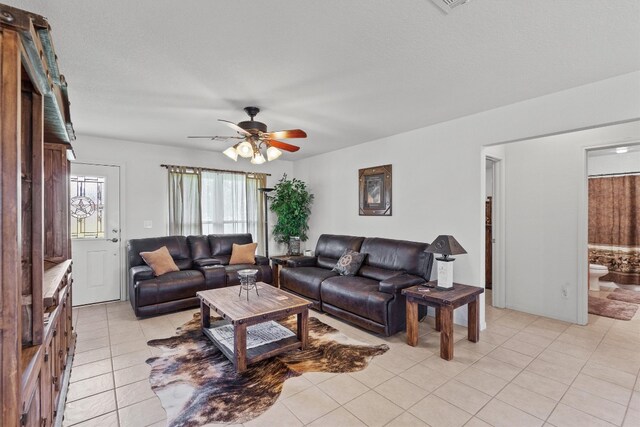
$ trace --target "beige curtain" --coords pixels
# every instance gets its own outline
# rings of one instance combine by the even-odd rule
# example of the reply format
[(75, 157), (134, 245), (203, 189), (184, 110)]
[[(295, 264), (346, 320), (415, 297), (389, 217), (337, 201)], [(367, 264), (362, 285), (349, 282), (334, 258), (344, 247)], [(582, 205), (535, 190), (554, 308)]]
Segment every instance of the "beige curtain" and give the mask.
[(169, 227), (169, 235), (187, 235), (201, 234), (202, 230), (201, 203), (201, 170), (196, 168), (188, 168), (176, 166), (168, 166)]
[(640, 175), (624, 175), (626, 176), (595, 177), (589, 178), (589, 243), (601, 245), (626, 246), (636, 247), (640, 245)]
[(254, 242), (258, 242), (258, 254), (265, 255), (266, 245), (265, 238), (264, 219), (267, 212), (264, 212), (264, 193), (258, 189), (266, 187), (266, 175), (262, 174), (247, 175), (246, 181), (247, 211), (247, 221), (248, 231), (252, 234)]
[(610, 272), (600, 280), (631, 285), (640, 285), (640, 175), (636, 174), (629, 175), (589, 178), (589, 262), (607, 266)]

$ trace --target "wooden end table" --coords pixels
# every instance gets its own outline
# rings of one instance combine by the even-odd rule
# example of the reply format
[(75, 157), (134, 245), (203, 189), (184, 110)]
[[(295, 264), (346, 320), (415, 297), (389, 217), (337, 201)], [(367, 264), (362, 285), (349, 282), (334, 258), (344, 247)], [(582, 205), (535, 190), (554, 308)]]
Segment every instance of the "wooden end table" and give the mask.
[(286, 265), (287, 261), (291, 259), (295, 259), (305, 257), (302, 255), (278, 255), (270, 257), (272, 265), (273, 279), (273, 286), (280, 288), (280, 281), (279, 276), (280, 270), (280, 266)]
[[(262, 282), (258, 282), (259, 290), (259, 296), (253, 292), (247, 301), (245, 293), (239, 296), (239, 286), (234, 286), (197, 292), (201, 305), (201, 325), (203, 333), (218, 347), (225, 356), (233, 362), (237, 372), (242, 372), (246, 370), (248, 365), (294, 349), (305, 349), (308, 341), (308, 308), (313, 304), (302, 298), (281, 290)], [(297, 322), (296, 335), (256, 347), (247, 350), (247, 327), (256, 324), (285, 318), (297, 314)], [(217, 340), (209, 329), (229, 324), (233, 325), (234, 337), (233, 351)], [(211, 309), (224, 318), (212, 324), (210, 320)]]
[[(436, 321), (435, 330), (440, 332), (440, 357), (446, 360), (453, 360), (454, 350), (453, 327), (453, 310), (467, 303), (468, 309), (468, 340), (476, 343), (479, 339), (479, 295), (485, 292), (483, 288), (454, 283), (451, 290), (439, 290), (434, 287), (420, 286), (415, 286), (402, 290), (402, 294), (406, 296), (407, 343), (412, 346), (416, 346), (418, 341), (418, 305), (434, 306), (436, 310)], [(428, 286), (437, 286), (437, 281), (428, 282)]]

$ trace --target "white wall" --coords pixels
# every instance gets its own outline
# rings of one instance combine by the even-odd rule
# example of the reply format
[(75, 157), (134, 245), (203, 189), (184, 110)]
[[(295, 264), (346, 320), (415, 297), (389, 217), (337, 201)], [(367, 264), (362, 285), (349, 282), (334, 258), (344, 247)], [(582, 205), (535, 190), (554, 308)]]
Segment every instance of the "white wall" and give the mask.
[[(439, 234), (453, 234), (467, 251), (467, 255), (458, 256), (455, 262), (455, 281), (483, 287), (484, 279), (484, 238), (485, 162), (483, 146), (619, 121), (637, 119), (640, 114), (640, 71), (448, 122), (294, 162), (294, 175), (308, 182), (316, 197), (310, 222), (310, 246), (324, 233), (336, 233), (409, 239), (429, 242)], [(393, 165), (393, 217), (362, 217), (358, 215), (358, 169), (389, 163)], [(567, 310), (571, 305), (557, 308), (552, 312), (541, 303), (522, 305), (525, 311), (576, 321), (576, 312)], [(520, 280), (530, 272), (530, 264), (514, 272), (516, 280), (508, 285), (510, 289), (530, 286), (529, 280)], [(466, 313), (459, 309), (456, 313), (456, 322), (466, 323)], [(567, 270), (575, 271), (576, 265), (564, 265)], [(480, 318), (484, 324), (484, 310)]]
[(635, 172), (640, 172), (640, 151), (630, 151), (623, 154), (616, 154), (616, 153), (604, 155), (589, 155), (588, 160), (588, 174), (591, 175)]
[[(586, 293), (586, 275), (580, 275), (577, 266), (583, 263), (586, 271), (586, 247), (581, 249), (579, 242), (586, 239), (586, 229), (580, 222), (582, 217), (586, 218), (585, 194), (586, 172), (586, 148), (640, 138), (640, 122), (635, 122), (506, 145), (506, 244), (506, 282), (519, 284), (507, 288), (506, 299), (507, 307), (574, 322), (580, 298), (579, 292)], [(563, 288), (568, 294), (563, 297)]]
[[(124, 239), (164, 236), (168, 234), (168, 213), (167, 170), (159, 165), (167, 164), (270, 173), (266, 184), (273, 187), (285, 172), (291, 177), (293, 169), (291, 162), (281, 160), (257, 166), (241, 159), (235, 162), (218, 152), (173, 147), (99, 138), (79, 135), (73, 145), (77, 158), (77, 162), (112, 164), (123, 166), (123, 173), (121, 179), (121, 197), (124, 215), (120, 222)], [(152, 221), (152, 229), (145, 229), (142, 223), (146, 220)], [(277, 248), (272, 240), (269, 245), (270, 253), (276, 253)], [(271, 215), (269, 224), (273, 224)]]

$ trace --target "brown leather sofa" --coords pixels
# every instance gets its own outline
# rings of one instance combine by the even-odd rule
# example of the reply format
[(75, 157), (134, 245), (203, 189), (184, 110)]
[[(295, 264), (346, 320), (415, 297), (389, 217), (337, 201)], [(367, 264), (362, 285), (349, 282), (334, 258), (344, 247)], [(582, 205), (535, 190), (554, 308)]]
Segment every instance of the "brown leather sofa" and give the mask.
[[(262, 256), (256, 256), (256, 264), (241, 264), (229, 265), (233, 244), (247, 244), (252, 242), (251, 234), (217, 234), (205, 236), (171, 236), (129, 240), (127, 245), (129, 273), (128, 277), (129, 299), (137, 317), (155, 315), (198, 306), (199, 302), (195, 292), (203, 290), (235, 285), (239, 284), (239, 277), (237, 271), (249, 268), (258, 270), (257, 280), (272, 284), (272, 271), (267, 258)], [(140, 256), (140, 252), (157, 250), (165, 245), (180, 270), (155, 277), (152, 270)]]
[[(406, 299), (401, 293), (402, 289), (429, 281), (433, 262), (433, 255), (425, 251), (429, 244), (399, 240), (323, 234), (318, 240), (314, 257), (303, 257), (289, 260), (280, 273), (280, 287), (307, 298), (312, 301), (315, 309), (328, 313), (374, 332), (389, 336), (406, 329)], [(367, 255), (361, 267), (355, 276), (341, 276), (331, 270), (347, 248)], [(422, 307), (421, 315), (427, 314)]]

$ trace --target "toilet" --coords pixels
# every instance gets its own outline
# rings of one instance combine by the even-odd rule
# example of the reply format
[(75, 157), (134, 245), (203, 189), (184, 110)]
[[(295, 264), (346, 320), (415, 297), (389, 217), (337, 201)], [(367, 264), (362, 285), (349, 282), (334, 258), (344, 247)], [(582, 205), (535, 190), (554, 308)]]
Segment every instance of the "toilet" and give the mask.
[(589, 289), (592, 291), (600, 291), (600, 285), (599, 281), (600, 277), (605, 276), (609, 272), (607, 267), (602, 265), (594, 264), (589, 264)]

